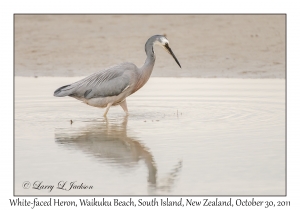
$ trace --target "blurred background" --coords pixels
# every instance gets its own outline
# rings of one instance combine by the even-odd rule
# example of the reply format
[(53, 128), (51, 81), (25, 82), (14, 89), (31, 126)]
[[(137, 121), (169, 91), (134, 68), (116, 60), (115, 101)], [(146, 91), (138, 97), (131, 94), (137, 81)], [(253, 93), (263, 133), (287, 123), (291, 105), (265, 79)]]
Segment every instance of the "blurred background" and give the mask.
[(156, 34), (166, 34), (170, 42), (170, 46), (182, 65), (182, 69), (178, 68), (172, 57), (159, 47), (154, 48), (157, 55), (156, 63), (152, 76), (163, 77), (191, 77), (214, 78), (285, 78), (285, 15), (15, 15), (15, 76), (37, 77), (42, 76), (64, 76), (68, 77), (85, 76), (97, 71), (122, 62), (132, 62), (141, 68), (146, 58), (144, 46), (148, 38)]

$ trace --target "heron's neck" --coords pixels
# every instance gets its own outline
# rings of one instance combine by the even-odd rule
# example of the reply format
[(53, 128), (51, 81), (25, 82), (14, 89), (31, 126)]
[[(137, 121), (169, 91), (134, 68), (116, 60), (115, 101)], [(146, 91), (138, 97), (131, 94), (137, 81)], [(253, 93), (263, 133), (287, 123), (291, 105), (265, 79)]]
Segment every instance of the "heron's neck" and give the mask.
[(146, 53), (147, 57), (144, 64), (140, 69), (141, 70), (140, 72), (142, 75), (150, 77), (151, 74), (154, 66), (156, 57), (153, 50), (153, 46), (152, 45), (150, 49), (146, 49)]
[(147, 57), (144, 64), (139, 70), (139, 78), (138, 83), (136, 89), (137, 90), (139, 89), (147, 82), (151, 75), (155, 62), (155, 55), (153, 49), (153, 43), (149, 44), (150, 43), (146, 43), (145, 49)]
[(149, 40), (148, 40), (145, 46), (145, 50), (147, 57), (144, 64), (140, 69), (141, 69), (141, 73), (144, 74), (148, 75), (149, 73), (149, 78), (152, 72), (155, 61), (155, 54), (153, 48), (153, 42), (152, 42)]

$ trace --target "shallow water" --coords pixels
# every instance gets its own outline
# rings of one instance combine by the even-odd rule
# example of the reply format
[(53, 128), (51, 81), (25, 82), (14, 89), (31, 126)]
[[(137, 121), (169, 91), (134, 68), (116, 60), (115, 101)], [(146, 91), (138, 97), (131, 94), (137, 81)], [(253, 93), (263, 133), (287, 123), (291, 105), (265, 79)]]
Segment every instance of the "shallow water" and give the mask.
[[(165, 195), (285, 195), (285, 80), (275, 79), (211, 79), (189, 78), (151, 78), (143, 88), (127, 99), (130, 115), (126, 118), (121, 107), (111, 107), (107, 119), (102, 117), (104, 110), (88, 106), (70, 97), (60, 98), (53, 97), (53, 92), (59, 87), (78, 80), (80, 78), (33, 78), (15, 77), (15, 195), (146, 195), (150, 194)], [(94, 186), (92, 189), (80, 189), (62, 190), (58, 186), (68, 189), (73, 181), (78, 185)], [(22, 184), (30, 181), (30, 185)], [(55, 187), (50, 191), (51, 186)]]

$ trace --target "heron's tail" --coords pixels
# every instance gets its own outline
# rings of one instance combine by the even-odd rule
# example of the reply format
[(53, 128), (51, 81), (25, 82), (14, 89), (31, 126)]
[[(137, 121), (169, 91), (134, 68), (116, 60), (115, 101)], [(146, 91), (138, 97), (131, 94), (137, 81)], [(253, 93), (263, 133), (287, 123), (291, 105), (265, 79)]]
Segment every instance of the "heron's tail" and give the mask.
[(67, 86), (63, 86), (59, 88), (54, 92), (54, 96), (59, 97), (69, 96), (72, 92), (72, 90), (71, 85), (65, 85)]

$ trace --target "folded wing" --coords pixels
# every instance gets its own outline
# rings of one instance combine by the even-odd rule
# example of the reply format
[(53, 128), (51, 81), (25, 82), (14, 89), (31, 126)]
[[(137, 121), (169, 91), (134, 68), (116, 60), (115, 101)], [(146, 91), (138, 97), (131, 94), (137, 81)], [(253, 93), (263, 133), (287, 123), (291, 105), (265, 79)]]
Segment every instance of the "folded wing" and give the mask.
[(122, 63), (122, 64), (114, 66), (99, 72), (93, 74), (75, 83), (58, 88), (54, 93), (54, 96), (61, 97), (65, 96), (69, 96), (77, 98), (84, 98), (88, 99), (100, 97), (106, 97), (119, 95), (122, 92), (129, 86), (132, 79), (131, 77), (137, 68), (134, 64), (130, 63)]

